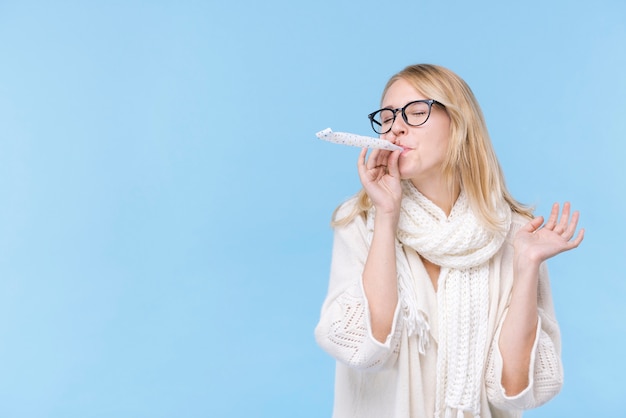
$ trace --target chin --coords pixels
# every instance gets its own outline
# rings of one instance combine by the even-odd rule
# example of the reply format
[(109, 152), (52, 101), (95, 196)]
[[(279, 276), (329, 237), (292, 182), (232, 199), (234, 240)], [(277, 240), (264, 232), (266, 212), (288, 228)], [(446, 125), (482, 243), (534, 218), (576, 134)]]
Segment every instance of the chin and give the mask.
[(413, 178), (417, 176), (416, 175), (415, 170), (411, 170), (411, 168), (409, 167), (402, 167), (402, 165), (399, 169), (400, 177), (403, 180), (408, 180)]

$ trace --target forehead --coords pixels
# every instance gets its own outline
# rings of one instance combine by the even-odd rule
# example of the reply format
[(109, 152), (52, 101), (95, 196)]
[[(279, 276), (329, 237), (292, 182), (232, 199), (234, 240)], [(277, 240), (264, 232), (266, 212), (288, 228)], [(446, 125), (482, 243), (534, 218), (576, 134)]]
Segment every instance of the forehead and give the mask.
[(385, 93), (382, 99), (382, 103), (383, 107), (401, 107), (410, 101), (427, 99), (424, 95), (417, 90), (413, 85), (404, 79), (400, 78), (391, 84)]

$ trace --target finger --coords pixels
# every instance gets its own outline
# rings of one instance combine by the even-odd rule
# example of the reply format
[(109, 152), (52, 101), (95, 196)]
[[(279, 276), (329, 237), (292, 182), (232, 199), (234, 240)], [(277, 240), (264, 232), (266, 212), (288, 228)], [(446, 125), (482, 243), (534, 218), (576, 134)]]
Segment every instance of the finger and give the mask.
[(581, 228), (577, 236), (574, 241), (571, 241), (572, 245), (572, 248), (574, 248), (578, 247), (583, 240), (585, 231), (584, 228)]
[(567, 242), (566, 245), (566, 249), (564, 250), (570, 250), (578, 247), (582, 241), (584, 237), (584, 229), (581, 229), (575, 239)]
[(368, 149), (366, 148), (362, 148), (359, 155), (358, 164), (361, 165), (365, 165), (365, 161)]
[(554, 203), (552, 207), (550, 215), (548, 219), (548, 220), (544, 226), (544, 228), (551, 230), (554, 230), (555, 227), (557, 222), (559, 211), (559, 205), (558, 203)]
[(381, 150), (377, 149), (375, 149), (370, 152), (369, 158), (367, 160), (366, 165), (367, 169), (371, 169), (375, 168), (378, 164), (378, 160), (380, 155)]
[(359, 157), (357, 163), (357, 167), (359, 175), (362, 179), (365, 174), (366, 168), (366, 157), (368, 149), (366, 148), (362, 148), (360, 152)]
[(567, 226), (563, 234), (563, 235), (565, 239), (570, 240), (574, 235), (578, 223), (579, 217), (579, 212), (575, 211), (572, 216), (571, 220)]
[(389, 154), (390, 156), (390, 151), (384, 150), (375, 150), (377, 151), (373, 159), (374, 165), (373, 169), (374, 168), (386, 168), (388, 164)]
[(544, 221), (544, 220), (543, 216), (539, 216), (535, 218), (534, 218), (526, 224), (523, 228), (526, 232), (532, 233), (539, 229), (540, 228)]
[(555, 232), (560, 233), (567, 231), (568, 224), (570, 219), (569, 220), (570, 214), (570, 208), (571, 206), (569, 202), (565, 202), (563, 206), (563, 210), (559, 221), (555, 228)]

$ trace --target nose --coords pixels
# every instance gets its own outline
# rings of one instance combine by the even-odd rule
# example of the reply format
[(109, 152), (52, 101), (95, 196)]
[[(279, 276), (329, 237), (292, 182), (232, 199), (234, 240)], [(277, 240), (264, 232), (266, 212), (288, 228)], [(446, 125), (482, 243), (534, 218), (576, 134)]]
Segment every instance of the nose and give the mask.
[(396, 139), (400, 136), (407, 133), (408, 127), (404, 120), (399, 113), (392, 123), (391, 129), (386, 135), (386, 139), (393, 143), (396, 143)]

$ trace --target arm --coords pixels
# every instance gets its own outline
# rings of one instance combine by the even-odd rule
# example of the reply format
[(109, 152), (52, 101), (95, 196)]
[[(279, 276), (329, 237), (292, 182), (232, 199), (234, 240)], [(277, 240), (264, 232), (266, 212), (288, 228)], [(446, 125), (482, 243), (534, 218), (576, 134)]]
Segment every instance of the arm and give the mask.
[(503, 359), (498, 344), (503, 326), (509, 314), (508, 305), (503, 314), (500, 323), (496, 330), (489, 353), (485, 375), (485, 380), (488, 399), (492, 406), (504, 410), (524, 410), (534, 408), (545, 403), (554, 397), (561, 389), (563, 382), (563, 373), (561, 361), (561, 343), (559, 327), (555, 317), (547, 268), (544, 262), (539, 269), (537, 308), (538, 314), (536, 334), (533, 336), (534, 342), (530, 352), (529, 367), (526, 379), (529, 385), (520, 392), (515, 394), (507, 393), (502, 384), (503, 370)]
[(365, 160), (367, 150), (363, 149), (359, 157), (358, 164), (359, 175), (364, 188), (376, 209), (372, 241), (362, 275), (364, 291), (368, 301), (373, 336), (380, 342), (385, 342), (391, 331), (394, 315), (398, 302), (398, 295), (395, 240), (400, 211), (400, 206), (402, 194), (398, 164), (400, 152), (373, 151), (369, 159)]
[[(328, 294), (322, 307), (320, 320), (315, 330), (316, 339), (319, 345), (334, 358), (352, 368), (371, 371), (383, 368), (394, 361), (401, 328), (399, 321), (402, 317), (397, 310), (394, 315), (392, 329), (388, 338), (382, 343), (373, 337), (368, 303), (361, 278), (365, 263), (368, 256), (369, 246), (367, 226), (363, 217), (359, 216), (348, 224), (335, 228)], [(351, 211), (355, 201), (349, 201), (337, 210), (337, 214), (340, 218)]]
[(538, 297), (540, 266), (546, 260), (560, 253), (577, 247), (583, 241), (584, 229), (573, 239), (579, 216), (576, 211), (570, 220), (570, 204), (565, 202), (562, 215), (559, 221), (559, 204), (554, 204), (548, 221), (543, 225), (543, 217), (535, 218), (517, 232), (514, 241), (514, 280), (509, 307), (499, 335), (499, 346), (502, 362), (502, 375), (501, 384), (507, 396), (514, 396), (519, 394), (530, 385), (529, 374), (533, 349), (536, 344), (538, 332)]

